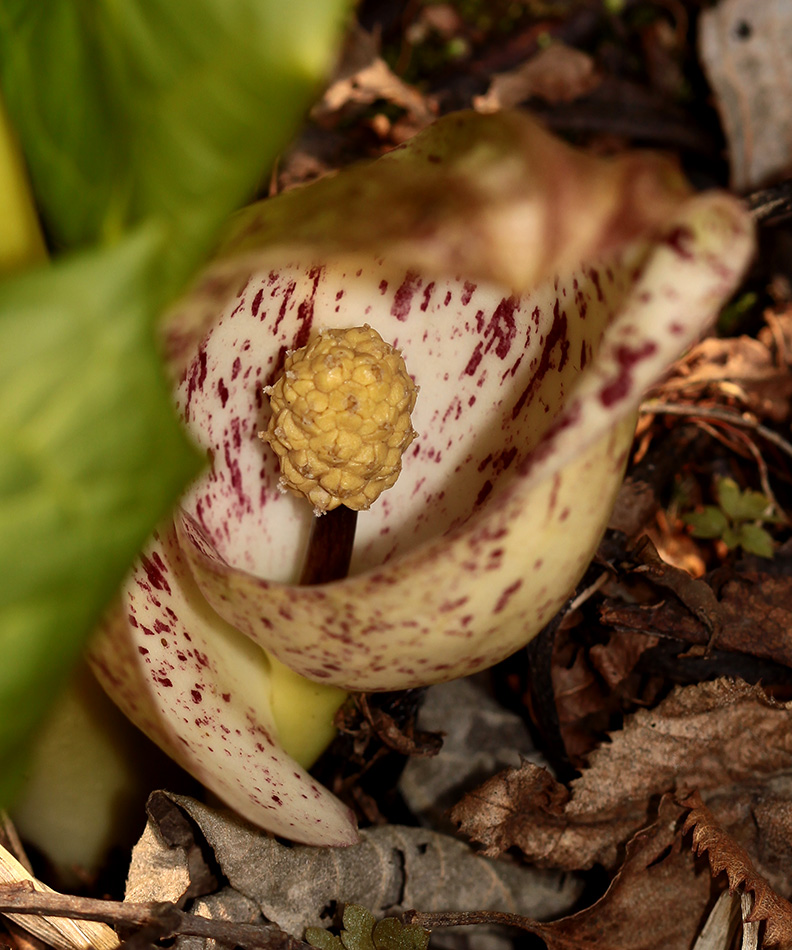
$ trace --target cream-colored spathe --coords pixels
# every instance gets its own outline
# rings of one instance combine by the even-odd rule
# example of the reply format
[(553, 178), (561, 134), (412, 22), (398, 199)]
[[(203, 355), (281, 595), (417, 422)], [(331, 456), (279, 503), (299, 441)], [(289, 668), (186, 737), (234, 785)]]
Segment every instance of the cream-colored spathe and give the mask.
[[(608, 162), (570, 149), (519, 112), (490, 116), (452, 115), (382, 158), (255, 206), (242, 213), (218, 257), (167, 321), (165, 340), (178, 411), (212, 465), (182, 498), (181, 507), (149, 542), (93, 650), (96, 669), (120, 707), (185, 767), (241, 814), (278, 834), (313, 844), (349, 844), (355, 833), (347, 812), (291, 758), (284, 740), (308, 721), (306, 707), (338, 703), (338, 689), (390, 690), (455, 678), (493, 664), (531, 639), (570, 593), (596, 548), (622, 477), (634, 414), (644, 391), (707, 326), (736, 287), (754, 246), (751, 220), (740, 202), (725, 194), (693, 195), (674, 168), (659, 158), (633, 152)], [(324, 585), (296, 586), (313, 515), (303, 500), (278, 491), (279, 466), (257, 435), (269, 420), (262, 388), (276, 384), (287, 352), (307, 345), (324, 329), (358, 327), (366, 322), (401, 352), (421, 391), (411, 422), (419, 434), (406, 451), (397, 483), (360, 519), (349, 578)], [(313, 687), (282, 703), (282, 670), (272, 656)]]

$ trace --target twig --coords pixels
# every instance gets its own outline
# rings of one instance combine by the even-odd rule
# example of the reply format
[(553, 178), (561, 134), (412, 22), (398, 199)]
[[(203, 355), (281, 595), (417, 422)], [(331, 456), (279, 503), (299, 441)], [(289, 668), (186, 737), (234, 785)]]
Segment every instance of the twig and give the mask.
[(602, 572), (595, 581), (574, 597), (566, 608), (565, 613), (570, 614), (579, 608), (599, 590), (604, 586), (611, 575), (606, 571)]
[(767, 188), (755, 191), (745, 196), (744, 200), (755, 220), (760, 223), (783, 220), (792, 216), (792, 180), (786, 180)]
[(680, 405), (671, 403), (649, 400), (641, 405), (639, 410), (640, 414), (672, 415), (721, 421), (735, 426), (752, 430), (792, 458), (792, 444), (772, 430), (760, 423), (752, 416), (735, 412), (717, 407), (700, 407)]
[(309, 950), (308, 945), (287, 934), (274, 924), (248, 924), (207, 918), (187, 913), (169, 902), (130, 903), (32, 891), (26, 884), (0, 885), (0, 912), (18, 915), (40, 915), (94, 921), (126, 927), (157, 927), (165, 937), (180, 934), (211, 938), (230, 945), (268, 950)]
[[(104, 924), (89, 920), (82, 924), (68, 915), (59, 915), (66, 918), (50, 917), (43, 914), (33, 917), (9, 913), (9, 918), (52, 947), (62, 950), (115, 950), (119, 943), (118, 937), (112, 929)], [(30, 896), (36, 894), (44, 900), (50, 897), (57, 899), (63, 897), (32, 876), (10, 851), (0, 845), (0, 891), (5, 886), (26, 892)]]
[(404, 924), (415, 924), (429, 930), (441, 927), (464, 926), (490, 924), (516, 927), (534, 932), (536, 926), (536, 921), (518, 914), (494, 911), (448, 912), (424, 912), (413, 910), (408, 910), (403, 915)]

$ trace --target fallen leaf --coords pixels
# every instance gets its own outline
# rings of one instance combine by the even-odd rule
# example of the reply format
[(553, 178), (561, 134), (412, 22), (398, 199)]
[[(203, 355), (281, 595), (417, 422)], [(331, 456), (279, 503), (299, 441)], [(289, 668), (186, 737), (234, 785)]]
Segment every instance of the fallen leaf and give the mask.
[(771, 701), (761, 688), (740, 681), (720, 680), (676, 689), (653, 710), (641, 709), (626, 719), (624, 727), (590, 754), (588, 768), (567, 788), (543, 770), (529, 763), (500, 773), (464, 798), (451, 812), (461, 831), (484, 846), (484, 854), (495, 856), (515, 846), (540, 867), (555, 867), (569, 870), (590, 868), (597, 862), (610, 869), (617, 866), (622, 844), (652, 817), (652, 801), (665, 792), (698, 789), (705, 791), (746, 782), (755, 783), (792, 767), (792, 705)]
[(648, 482), (627, 476), (620, 490), (608, 525), (609, 529), (622, 532), (629, 539), (639, 534), (658, 509), (659, 504), (653, 488)]
[(792, 774), (783, 772), (775, 775), (739, 785), (726, 786), (719, 790), (706, 792), (706, 805), (723, 831), (731, 836), (750, 856), (756, 871), (780, 894), (792, 894)]
[(725, 0), (701, 13), (699, 43), (702, 62), (713, 90), (728, 140), (732, 186), (739, 192), (759, 187), (787, 173), (792, 165), (792, 114), (789, 108), (789, 89), (792, 79), (788, 40), (792, 27), (792, 8), (783, 0)]
[(694, 403), (713, 397), (720, 402), (737, 401), (741, 408), (753, 412), (758, 418), (781, 422), (789, 418), (792, 402), (792, 310), (776, 314), (768, 312), (765, 317), (767, 324), (756, 337), (742, 336), (724, 338), (708, 337), (696, 345), (675, 363), (667, 377), (652, 391), (652, 395), (664, 401), (682, 399)]
[(661, 805), (657, 820), (649, 827), (638, 832), (627, 845), (624, 863), (605, 894), (593, 905), (571, 916), (546, 924), (537, 925), (534, 930), (546, 943), (550, 950), (688, 950), (700, 926), (701, 917), (711, 892), (708, 876), (696, 870), (694, 863), (679, 847), (678, 828), (681, 812), (671, 801), (665, 800)]
[[(718, 631), (713, 645), (720, 651), (732, 652), (767, 660), (792, 668), (792, 575), (745, 570), (726, 575), (721, 570), (709, 580), (699, 581), (711, 589), (714, 583), (718, 588)], [(711, 630), (674, 598), (666, 597), (658, 603), (631, 603), (615, 598), (608, 598), (600, 609), (602, 623), (623, 632), (641, 632), (676, 638), (691, 644), (707, 644)]]
[(335, 77), (311, 112), (312, 119), (325, 122), (348, 106), (368, 106), (380, 100), (406, 110), (412, 118), (415, 132), (432, 122), (436, 117), (436, 113), (429, 101), (416, 89), (399, 78), (379, 55), (377, 38), (356, 25), (347, 36), (341, 60)]
[(757, 873), (747, 852), (722, 829), (702, 800), (699, 793), (695, 792), (679, 803), (691, 810), (684, 824), (684, 832), (693, 831), (693, 847), (698, 855), (706, 852), (714, 875), (724, 872), (727, 876), (730, 889), (748, 891), (754, 895), (754, 905), (749, 920), (754, 921), (765, 921), (764, 946), (792, 945), (792, 904), (774, 892), (766, 880)]
[(721, 626), (721, 608), (713, 589), (699, 578), (692, 577), (687, 571), (666, 562), (661, 558), (651, 539), (645, 534), (635, 544), (630, 553), (635, 562), (632, 570), (664, 591), (670, 591), (698, 621), (704, 625), (712, 637), (717, 635)]
[[(186, 797), (166, 794), (176, 810), (187, 815), (197, 824), (230, 887), (258, 906), (264, 916), (292, 935), (301, 937), (306, 927), (324, 927), (327, 913), (337, 903), (359, 903), (377, 916), (390, 915), (415, 905), (433, 909), (464, 909), (479, 907), (552, 918), (568, 910), (580, 894), (581, 884), (573, 878), (513, 864), (485, 859), (459, 840), (427, 830), (390, 825), (362, 831), (360, 844), (345, 848), (286, 846), (233, 814), (217, 811)], [(148, 900), (158, 900), (157, 891), (162, 864), (159, 860), (157, 872), (143, 885), (140, 880), (127, 882), (138, 893), (146, 892)], [(184, 859), (177, 849), (169, 849), (177, 867)], [(146, 877), (141, 863), (133, 860), (133, 866)]]
[(634, 669), (637, 662), (646, 650), (655, 646), (658, 641), (655, 637), (626, 633), (615, 633), (609, 637), (607, 644), (593, 644), (589, 651), (590, 661), (610, 692), (617, 692)]
[(650, 636), (613, 632), (606, 642), (597, 642), (587, 646), (581, 643), (577, 625), (568, 629), (563, 621), (556, 632), (550, 668), (554, 703), (564, 747), (571, 764), (577, 768), (584, 764), (587, 756), (612, 724), (615, 717), (634, 707), (636, 701), (642, 704), (657, 697), (636, 693), (644, 684), (631, 674), (641, 655), (655, 644)]
[[(666, 795), (660, 803), (657, 819), (648, 827), (638, 832), (626, 845), (624, 862), (604, 895), (589, 907), (573, 915), (546, 924), (527, 918), (498, 919), (502, 923), (509, 923), (539, 936), (551, 950), (688, 950), (693, 942), (710, 896), (711, 885), (708, 875), (697, 868), (692, 853), (681, 847), (679, 828), (685, 809)], [(480, 914), (434, 914), (411, 910), (405, 915), (408, 921), (428, 927), (495, 922), (495, 915)]]
[(516, 106), (534, 96), (552, 104), (572, 101), (594, 90), (601, 83), (594, 61), (588, 54), (561, 43), (553, 43), (516, 69), (495, 75), (486, 94), (473, 99), (474, 108), (479, 112), (488, 113)]

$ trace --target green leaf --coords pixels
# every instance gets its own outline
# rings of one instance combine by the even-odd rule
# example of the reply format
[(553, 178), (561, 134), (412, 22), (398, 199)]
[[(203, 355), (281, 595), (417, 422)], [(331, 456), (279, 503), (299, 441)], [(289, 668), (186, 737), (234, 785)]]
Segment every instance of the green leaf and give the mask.
[(739, 543), (745, 552), (766, 558), (772, 558), (774, 553), (774, 543), (772, 538), (768, 532), (760, 526), (755, 524), (746, 523), (741, 525), (739, 529)]
[(741, 490), (735, 481), (731, 478), (723, 477), (715, 480), (715, 494), (718, 505), (728, 517), (734, 519), (736, 510), (738, 512), (741, 502)]
[(404, 928), (399, 920), (394, 917), (387, 917), (375, 924), (372, 934), (372, 939), (376, 950), (402, 950), (402, 946), (401, 941)]
[(404, 925), (395, 917), (387, 917), (377, 923), (373, 931), (373, 940), (376, 950), (424, 950), (428, 947), (430, 936), (428, 931), (416, 924)]
[(347, 0), (130, 0), (50, 0), (46, 3), (0, 0), (0, 80), (7, 110), (22, 146), (41, 218), (55, 251), (83, 251), (82, 255), (0, 286), (0, 422), (4, 443), (0, 471), (0, 801), (6, 800), (32, 729), (144, 539), (196, 470), (197, 461), (175, 421), (169, 394), (161, 378), (153, 334), (156, 319), (212, 245), (225, 218), (266, 181), (273, 159), (291, 134), (328, 67)]
[(692, 528), (692, 536), (705, 539), (721, 538), (729, 525), (728, 520), (720, 508), (713, 506), (705, 506), (701, 511), (688, 513), (683, 516), (682, 521)]
[(339, 936), (346, 950), (375, 950), (372, 937), (375, 919), (371, 913), (360, 905), (352, 904), (347, 904), (344, 909), (343, 916), (344, 929)]
[(427, 950), (430, 936), (429, 932), (417, 925), (404, 926), (396, 917), (388, 917), (378, 922), (368, 910), (357, 904), (347, 904), (344, 909), (343, 918), (344, 929), (339, 938), (320, 928), (307, 928), (305, 932), (306, 941), (320, 950), (404, 950)]
[(0, 284), (0, 545), (0, 802), (8, 799), (26, 742), (98, 617), (154, 523), (168, 510), (187, 479), (197, 472), (198, 459), (175, 419), (153, 339), (150, 282), (164, 237), (150, 227), (110, 249), (85, 254)]
[(770, 520), (772, 505), (769, 499), (762, 493), (748, 489), (741, 491), (735, 482), (729, 478), (717, 479), (716, 486), (716, 495), (721, 506), (728, 516), (734, 521), (745, 521)]
[(322, 928), (310, 927), (305, 930), (304, 938), (306, 942), (320, 950), (343, 950), (343, 945), (340, 938), (336, 935), (331, 934), (328, 930)]
[(732, 550), (741, 545), (741, 538), (740, 527), (734, 527), (730, 525), (724, 531), (721, 538), (729, 550)]
[(49, 0), (45, 3), (0, 0), (0, 77), (9, 113), (20, 136), (47, 231), (61, 248), (106, 241), (149, 217), (157, 217), (171, 233), (163, 261), (168, 285), (181, 281), (214, 239), (222, 220), (263, 184), (276, 155), (294, 131), (328, 69), (348, 0), (155, 0)]

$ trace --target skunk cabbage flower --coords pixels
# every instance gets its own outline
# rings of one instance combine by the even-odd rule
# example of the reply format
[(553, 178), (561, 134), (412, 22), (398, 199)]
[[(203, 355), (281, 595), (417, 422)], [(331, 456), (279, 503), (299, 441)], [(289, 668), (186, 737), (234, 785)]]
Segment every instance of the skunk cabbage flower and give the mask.
[[(721, 193), (693, 195), (674, 169), (656, 156), (631, 154), (605, 162), (562, 145), (522, 114), (452, 115), (380, 159), (251, 207), (239, 216), (211, 266), (166, 321), (165, 346), (179, 412), (211, 463), (144, 551), (93, 649), (93, 664), (109, 693), (133, 721), (227, 803), (256, 824), (296, 840), (316, 844), (350, 844), (357, 835), (348, 812), (294, 761), (310, 762), (330, 737), (329, 718), (347, 690), (394, 690), (455, 678), (489, 667), (525, 644), (554, 614), (582, 575), (601, 536), (621, 481), (641, 393), (707, 325), (737, 284), (752, 248), (752, 225), (738, 201)], [(321, 330), (369, 325), (402, 353), (408, 372), (421, 389), (411, 421), (418, 435), (406, 451), (400, 477), (360, 518), (349, 577), (326, 585), (296, 586), (313, 516), (309, 503), (278, 491), (278, 459), (258, 435), (267, 428), (269, 407), (263, 391), (279, 378), (287, 352), (305, 345)]]

